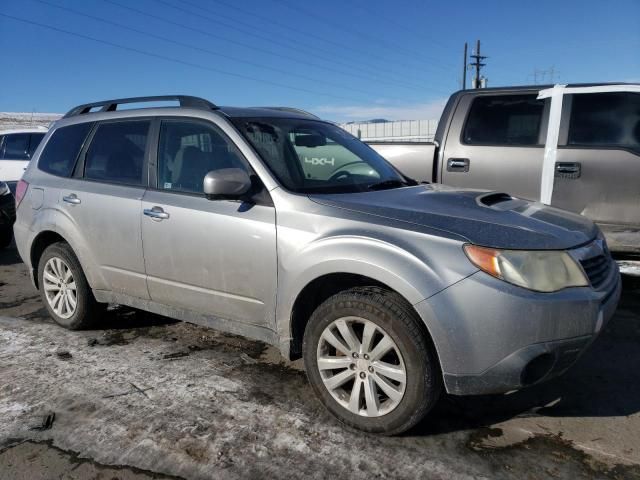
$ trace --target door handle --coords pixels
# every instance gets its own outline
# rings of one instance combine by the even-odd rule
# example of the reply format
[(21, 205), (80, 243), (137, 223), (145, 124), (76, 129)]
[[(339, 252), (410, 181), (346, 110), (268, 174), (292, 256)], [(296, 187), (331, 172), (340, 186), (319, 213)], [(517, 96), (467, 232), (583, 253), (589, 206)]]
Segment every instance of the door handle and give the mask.
[(560, 178), (573, 179), (578, 179), (581, 175), (581, 163), (575, 162), (558, 162), (555, 166), (555, 177)]
[(150, 209), (144, 209), (143, 211), (144, 215), (151, 217), (153, 220), (160, 221), (166, 219), (170, 217), (169, 213), (165, 212), (162, 208), (158, 206), (155, 206)]
[(467, 158), (449, 158), (447, 161), (447, 171), (452, 172), (468, 172), (470, 167), (470, 160)]
[(63, 196), (63, 201), (70, 204), (76, 205), (81, 203), (80, 197), (79, 199), (76, 194), (71, 194), (67, 196)]

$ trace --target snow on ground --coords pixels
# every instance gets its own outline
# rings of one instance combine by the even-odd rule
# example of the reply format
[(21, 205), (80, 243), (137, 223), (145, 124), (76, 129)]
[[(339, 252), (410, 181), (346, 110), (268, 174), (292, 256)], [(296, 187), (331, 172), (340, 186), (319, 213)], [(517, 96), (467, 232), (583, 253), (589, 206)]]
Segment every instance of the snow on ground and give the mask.
[(52, 113), (39, 113), (35, 112), (31, 113), (27, 112), (0, 112), (0, 132), (7, 130), (29, 127), (43, 126), (47, 127), (52, 122), (62, 117), (62, 114)]

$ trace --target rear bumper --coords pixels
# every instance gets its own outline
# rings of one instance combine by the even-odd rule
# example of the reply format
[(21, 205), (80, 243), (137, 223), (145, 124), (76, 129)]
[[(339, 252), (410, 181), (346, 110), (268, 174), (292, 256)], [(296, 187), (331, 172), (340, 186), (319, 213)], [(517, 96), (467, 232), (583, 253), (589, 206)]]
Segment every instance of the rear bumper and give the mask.
[(620, 296), (621, 284), (618, 269), (614, 265), (604, 287), (598, 291), (586, 287), (569, 289), (549, 294), (536, 293), (511, 285), (479, 272), (452, 286), (431, 298), (419, 303), (416, 308), (430, 330), (441, 364), (446, 389), (450, 394), (467, 395), (502, 393), (518, 389), (556, 377), (572, 366), (602, 330), (614, 313)]
[(29, 254), (33, 240), (34, 234), (20, 222), (16, 222), (13, 227), (15, 242), (19, 255), (25, 264), (30, 275), (31, 281), (35, 288), (34, 274), (31, 263), (31, 259)]

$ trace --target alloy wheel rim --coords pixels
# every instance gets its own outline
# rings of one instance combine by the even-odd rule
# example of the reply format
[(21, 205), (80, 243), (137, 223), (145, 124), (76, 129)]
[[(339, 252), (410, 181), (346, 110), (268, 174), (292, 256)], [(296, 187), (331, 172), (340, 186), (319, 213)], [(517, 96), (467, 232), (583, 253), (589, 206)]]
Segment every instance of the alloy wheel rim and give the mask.
[(53, 257), (45, 263), (43, 275), (43, 286), (46, 298), (49, 305), (58, 316), (64, 319), (68, 319), (75, 313), (77, 306), (77, 287), (71, 269), (65, 261), (58, 257)]
[(338, 403), (352, 413), (367, 417), (377, 417), (388, 414), (396, 408), (403, 399), (406, 387), (406, 369), (400, 350), (389, 334), (376, 324), (361, 317), (350, 316), (337, 319), (325, 328), (318, 343), (316, 360), (322, 381), (329, 392)]

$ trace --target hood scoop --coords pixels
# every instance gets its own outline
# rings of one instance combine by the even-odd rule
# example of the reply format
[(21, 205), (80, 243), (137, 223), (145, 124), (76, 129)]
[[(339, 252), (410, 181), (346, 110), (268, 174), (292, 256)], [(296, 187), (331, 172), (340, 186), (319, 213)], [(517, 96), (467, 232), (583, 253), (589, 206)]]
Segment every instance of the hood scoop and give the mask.
[(477, 197), (477, 201), (479, 205), (491, 208), (500, 211), (513, 210), (527, 203), (526, 201), (513, 197), (507, 193), (499, 192), (489, 192), (491, 193), (484, 194)]

